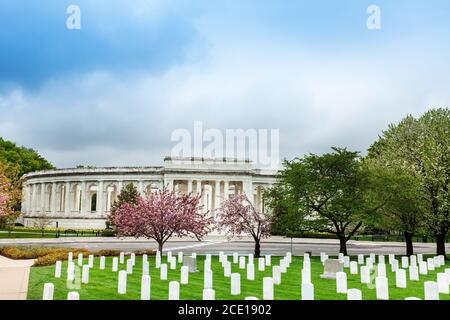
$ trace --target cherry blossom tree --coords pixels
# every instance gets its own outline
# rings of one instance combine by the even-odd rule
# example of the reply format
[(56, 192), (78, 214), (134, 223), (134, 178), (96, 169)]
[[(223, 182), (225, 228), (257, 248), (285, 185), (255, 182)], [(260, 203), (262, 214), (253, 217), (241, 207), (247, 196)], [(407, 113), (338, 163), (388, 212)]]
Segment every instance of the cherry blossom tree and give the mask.
[(13, 183), (10, 177), (12, 170), (5, 165), (0, 162), (0, 226), (3, 227), (16, 219), (18, 215), (18, 211), (17, 206), (20, 201), (21, 192), (17, 185)]
[(225, 201), (222, 206), (218, 211), (216, 219), (217, 218), (218, 229), (223, 231), (227, 234), (229, 238), (236, 236), (240, 237), (244, 234), (251, 236), (255, 243), (254, 253), (255, 257), (260, 257), (260, 242), (262, 238), (267, 238), (270, 234), (272, 220), (270, 216), (266, 214), (257, 211), (244, 193), (233, 197)]
[(146, 197), (138, 197), (136, 204), (130, 203), (125, 203), (115, 210), (114, 223), (117, 228), (117, 236), (124, 236), (144, 237), (149, 239), (153, 239), (158, 243), (159, 251), (162, 252), (163, 246), (166, 241), (173, 236), (183, 237), (181, 236), (193, 235), (200, 241), (209, 231), (213, 221), (200, 212), (200, 196), (186, 195), (178, 195), (174, 192), (165, 190), (150, 194)]

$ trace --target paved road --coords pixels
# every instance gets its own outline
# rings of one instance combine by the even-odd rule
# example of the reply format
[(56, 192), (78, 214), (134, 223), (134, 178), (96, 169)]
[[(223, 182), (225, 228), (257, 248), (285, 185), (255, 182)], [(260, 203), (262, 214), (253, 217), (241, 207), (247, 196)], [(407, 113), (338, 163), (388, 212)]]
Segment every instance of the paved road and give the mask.
[[(79, 247), (88, 249), (94, 251), (102, 249), (111, 249), (125, 251), (132, 251), (146, 249), (156, 249), (157, 245), (155, 241), (128, 239), (120, 240), (108, 238), (61, 239), (42, 239), (36, 240), (24, 239), (6, 240), (0, 241), (0, 245), (36, 245), (70, 247)], [(172, 240), (166, 243), (163, 251), (182, 251), (186, 253), (195, 252), (199, 254), (209, 253), (216, 254), (220, 251), (227, 253), (237, 252), (244, 253), (249, 253), (253, 251), (254, 245), (252, 241), (247, 239), (230, 241), (223, 238), (218, 238), (214, 239), (209, 239), (201, 242), (188, 239)], [(292, 249), (293, 255), (301, 255), (306, 252), (310, 251), (314, 255), (319, 255), (321, 251), (331, 255), (336, 255), (339, 250), (339, 243), (335, 240), (303, 239), (295, 239), (291, 246), (290, 239), (280, 238), (274, 238), (263, 242), (261, 246), (261, 250), (263, 254), (268, 253), (275, 255), (280, 255), (284, 254)], [(375, 253), (378, 254), (386, 254), (391, 253), (400, 254), (404, 254), (405, 250), (405, 243), (387, 242), (351, 241), (348, 244), (348, 252), (350, 255)], [(431, 243), (415, 243), (415, 253), (435, 253), (435, 244)], [(450, 252), (450, 243), (447, 246), (447, 252)]]

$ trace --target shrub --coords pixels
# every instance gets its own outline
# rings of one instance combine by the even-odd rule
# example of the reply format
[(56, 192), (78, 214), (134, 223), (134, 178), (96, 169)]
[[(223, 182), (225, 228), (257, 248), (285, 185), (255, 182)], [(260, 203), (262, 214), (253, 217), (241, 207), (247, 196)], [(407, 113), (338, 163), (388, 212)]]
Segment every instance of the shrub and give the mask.
[(94, 253), (94, 255), (99, 256), (116, 256), (120, 255), (120, 251), (116, 250), (102, 249), (104, 250), (100, 250)]

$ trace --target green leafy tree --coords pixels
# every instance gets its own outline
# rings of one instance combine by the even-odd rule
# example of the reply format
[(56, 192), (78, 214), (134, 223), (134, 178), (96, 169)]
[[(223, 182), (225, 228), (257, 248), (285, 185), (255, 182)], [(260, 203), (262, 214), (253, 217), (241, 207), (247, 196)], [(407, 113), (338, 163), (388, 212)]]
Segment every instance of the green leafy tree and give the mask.
[(368, 185), (367, 172), (362, 169), (360, 158), (357, 152), (353, 152), (340, 148), (332, 148), (333, 152), (320, 155), (311, 154), (304, 157), (284, 162), (284, 168), (280, 174), (278, 185), (285, 197), (284, 204), (290, 212), (295, 214), (305, 229), (334, 233), (340, 242), (340, 252), (347, 255), (347, 242), (362, 226), (365, 215), (373, 213), (379, 208), (365, 195)]
[(413, 242), (413, 237), (416, 233), (421, 232), (424, 226), (424, 219), (428, 202), (421, 191), (420, 180), (402, 168), (396, 167), (387, 167), (373, 159), (366, 159), (364, 164), (370, 172), (369, 177), (369, 187), (367, 192), (369, 197), (373, 197), (374, 201), (382, 204), (376, 214), (366, 216), (366, 223), (382, 230), (400, 233), (404, 235), (406, 246), (406, 255), (414, 255)]
[(138, 191), (135, 185), (131, 183), (130, 183), (126, 185), (125, 185), (123, 189), (121, 191), (111, 207), (111, 213), (107, 220), (108, 226), (115, 230), (116, 228), (114, 221), (115, 216), (117, 209), (121, 207), (122, 205), (126, 203), (132, 205), (136, 205), (138, 201), (139, 196), (140, 196)]
[(14, 143), (10, 141), (5, 140), (0, 137), (0, 161), (8, 165), (12, 166), (16, 166), (18, 169), (18, 176), (34, 171), (45, 170), (54, 168), (54, 166), (32, 149), (27, 148), (23, 147), (19, 147)]
[(445, 256), (445, 243), (450, 224), (450, 197), (449, 193), (450, 183), (450, 109), (446, 108), (430, 110), (417, 119), (410, 115), (403, 119), (399, 124), (391, 125), (369, 149), (369, 157), (375, 159), (386, 166), (390, 167), (394, 166), (402, 168), (418, 179), (421, 189), (422, 197), (428, 199), (428, 206), (424, 218), (427, 228), (436, 238), (436, 254)]

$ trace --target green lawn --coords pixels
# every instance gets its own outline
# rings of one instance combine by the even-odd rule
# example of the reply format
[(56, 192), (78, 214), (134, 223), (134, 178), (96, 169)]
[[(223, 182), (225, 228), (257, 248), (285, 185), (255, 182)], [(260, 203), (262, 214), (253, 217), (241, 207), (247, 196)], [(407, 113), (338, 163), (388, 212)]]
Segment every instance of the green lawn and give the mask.
[[(99, 258), (95, 259), (94, 267), (90, 272), (90, 284), (80, 284), (80, 289), (68, 289), (66, 282), (67, 261), (63, 263), (62, 278), (54, 278), (54, 266), (31, 268), (29, 283), (28, 299), (41, 299), (44, 283), (51, 282), (55, 285), (54, 299), (66, 299), (68, 291), (78, 291), (81, 299), (99, 300), (140, 299), (140, 286), (142, 266), (142, 258), (137, 255), (133, 275), (128, 275), (127, 284), (127, 292), (124, 296), (117, 293), (117, 283), (118, 273), (111, 271), (112, 257), (106, 257), (106, 270), (99, 270)], [(212, 259), (213, 281), (213, 286), (216, 292), (216, 299), (243, 299), (248, 296), (255, 296), (262, 300), (262, 277), (271, 276), (271, 267), (267, 267), (264, 272), (257, 271), (257, 261), (255, 258), (255, 281), (246, 281), (246, 271), (239, 269), (237, 264), (232, 264), (232, 272), (239, 272), (241, 276), (241, 296), (230, 296), (230, 278), (223, 277), (223, 270), (216, 255)], [(291, 265), (286, 273), (282, 275), (282, 285), (275, 285), (275, 300), (300, 300), (300, 292), (302, 257), (293, 257)], [(387, 273), (389, 280), (389, 289), (390, 299), (403, 299), (409, 296), (424, 298), (423, 289), (423, 282), (430, 280), (436, 281), (436, 274), (450, 268), (449, 262), (444, 266), (430, 273), (426, 276), (420, 275), (420, 281), (414, 282), (408, 280), (408, 288), (404, 289), (395, 288), (395, 274), (389, 271), (391, 266), (387, 265)], [(312, 257), (311, 262), (311, 280), (315, 287), (315, 300), (346, 300), (346, 294), (336, 294), (335, 280), (321, 279), (320, 275), (323, 270), (319, 257)], [(151, 300), (161, 299), (166, 300), (168, 296), (168, 287), (169, 281), (180, 279), (180, 264), (177, 264), (177, 270), (168, 270), (168, 280), (163, 281), (159, 279), (159, 269), (155, 269), (155, 256), (149, 256), (151, 283)], [(197, 256), (197, 263), (200, 273), (189, 273), (189, 284), (180, 286), (180, 299), (201, 300), (203, 287), (203, 266), (204, 256)], [(363, 291), (363, 299), (377, 299), (374, 287), (360, 284), (360, 275), (350, 275), (349, 269), (345, 269), (348, 277), (348, 288), (357, 288)], [(450, 295), (440, 294), (440, 300), (450, 300)], [(272, 257), (272, 265), (277, 264), (281, 257)], [(119, 270), (126, 270), (125, 264), (119, 265)], [(351, 258), (356, 261), (356, 256)], [(166, 257), (162, 257), (164, 263)], [(87, 264), (87, 259), (83, 262)]]

